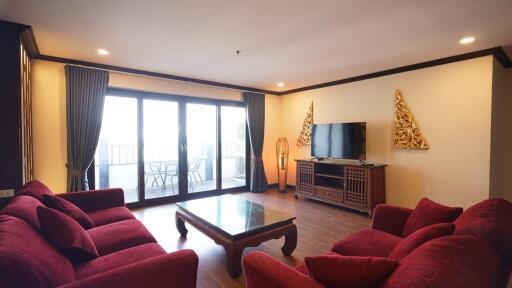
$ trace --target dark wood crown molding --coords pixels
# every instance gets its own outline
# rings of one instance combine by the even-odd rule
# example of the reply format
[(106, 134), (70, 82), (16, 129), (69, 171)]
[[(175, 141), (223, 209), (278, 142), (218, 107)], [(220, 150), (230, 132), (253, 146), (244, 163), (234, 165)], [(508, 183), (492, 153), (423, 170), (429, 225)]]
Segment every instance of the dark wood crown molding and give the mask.
[(278, 95), (278, 92), (273, 91), (225, 83), (186, 77), (162, 73), (130, 68), (110, 65), (78, 60), (45, 55), (39, 55), (36, 59), (55, 62), (89, 67), (125, 73), (134, 74), (167, 79), (205, 85), (225, 88), (267, 94)]
[(35, 37), (33, 31), (34, 30), (30, 27), (26, 29), (21, 33), (21, 40), (23, 44), (24, 44), (29, 54), (32, 58), (37, 58), (40, 54)]
[(31, 26), (0, 20), (0, 24), (13, 25), (22, 31), (22, 41), (26, 45), (31, 57), (35, 59), (77, 65), (120, 72), (161, 78), (179, 81), (238, 90), (254, 92), (275, 95), (284, 95), (311, 90), (344, 84), (411, 71), (461, 61), (492, 55), (506, 68), (512, 68), (512, 61), (502, 47), (496, 47), (453, 56), (385, 70), (371, 73), (327, 82), (283, 91), (275, 91), (249, 87), (219, 82), (186, 77), (125, 67), (110, 65), (78, 60), (40, 54), (34, 34)]
[(120, 72), (161, 78), (205, 85), (267, 94), (280, 96), (300, 92), (355, 82), (421, 69), (482, 57), (487, 56), (493, 56), (506, 68), (512, 67), (512, 61), (501, 47), (496, 47), (448, 57), (405, 66), (385, 70), (323, 83), (282, 91), (275, 91), (255, 88), (212, 81), (155, 72), (130, 68), (77, 60), (39, 54), (33, 58), (42, 60), (83, 66)]
[(32, 28), (30, 26), (18, 23), (1, 20), (0, 21), (0, 25), (4, 26), (19, 32), (21, 36), (21, 41), (25, 47), (28, 52), (30, 57), (37, 57), (39, 54), (39, 52), (35, 38)]
[(492, 48), (448, 57), (424, 62), (400, 67), (390, 69), (372, 73), (346, 78), (323, 83), (288, 90), (280, 92), (279, 95), (284, 95), (311, 90), (333, 86), (354, 82), (401, 73), (441, 65), (492, 55), (506, 68), (512, 67), (512, 61), (501, 47), (496, 47)]

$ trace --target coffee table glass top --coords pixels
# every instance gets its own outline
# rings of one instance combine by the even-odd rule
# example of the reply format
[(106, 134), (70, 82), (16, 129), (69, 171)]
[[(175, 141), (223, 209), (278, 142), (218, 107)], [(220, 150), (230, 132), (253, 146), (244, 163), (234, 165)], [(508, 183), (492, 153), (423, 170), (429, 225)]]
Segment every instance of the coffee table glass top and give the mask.
[(198, 217), (207, 222), (216, 228), (232, 236), (235, 236), (269, 226), (274, 226), (280, 223), (287, 222), (291, 222), (295, 217), (287, 215), (278, 211), (247, 200), (241, 196), (235, 195), (223, 195), (175, 203), (182, 209)]

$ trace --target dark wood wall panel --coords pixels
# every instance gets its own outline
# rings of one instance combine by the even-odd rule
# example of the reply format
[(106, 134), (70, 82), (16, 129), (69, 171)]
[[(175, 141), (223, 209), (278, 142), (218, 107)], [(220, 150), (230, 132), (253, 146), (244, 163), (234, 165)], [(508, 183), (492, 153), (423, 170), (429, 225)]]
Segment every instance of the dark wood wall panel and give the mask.
[(22, 162), (21, 158), (22, 152), (21, 137), (20, 133), (21, 119), (20, 109), (21, 105), (20, 90), (20, 33), (19, 28), (14, 25), (0, 22), (0, 38), (2, 43), (0, 47), (0, 130), (1, 139), (0, 150), (0, 189), (10, 189), (19, 186), (22, 182)]
[(30, 27), (4, 21), (0, 21), (0, 129), (0, 190), (17, 188), (23, 184), (24, 170), (22, 131), (22, 82), (21, 71), (22, 67), (21, 46), (21, 33)]

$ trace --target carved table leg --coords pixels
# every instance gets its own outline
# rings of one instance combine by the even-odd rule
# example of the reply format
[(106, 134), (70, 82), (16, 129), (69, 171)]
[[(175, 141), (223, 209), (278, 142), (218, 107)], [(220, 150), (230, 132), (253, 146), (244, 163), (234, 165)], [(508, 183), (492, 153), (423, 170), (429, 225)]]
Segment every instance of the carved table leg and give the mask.
[(227, 245), (225, 246), (224, 246), (226, 254), (226, 264), (228, 272), (232, 278), (236, 278), (237, 277), (241, 274), (242, 270), (241, 265), (242, 258), (243, 248), (238, 247), (235, 245)]
[(295, 249), (297, 245), (297, 229), (294, 223), (292, 225), (288, 231), (284, 234), (285, 240), (285, 242), (281, 250), (282, 250), (283, 254), (287, 256), (291, 254)]
[(177, 211), (175, 215), (175, 222), (177, 229), (182, 237), (186, 238), (188, 231), (185, 226), (184, 220), (180, 218), (178, 211)]

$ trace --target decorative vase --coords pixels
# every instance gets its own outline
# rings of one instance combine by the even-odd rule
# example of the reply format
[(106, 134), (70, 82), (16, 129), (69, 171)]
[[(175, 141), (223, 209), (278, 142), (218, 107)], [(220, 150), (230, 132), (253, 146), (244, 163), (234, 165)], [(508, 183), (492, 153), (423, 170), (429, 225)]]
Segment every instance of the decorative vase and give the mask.
[(288, 167), (288, 161), (289, 147), (288, 142), (285, 137), (280, 137), (277, 142), (276, 145), (277, 170), (278, 172), (278, 190), (281, 192), (286, 192), (287, 175)]

